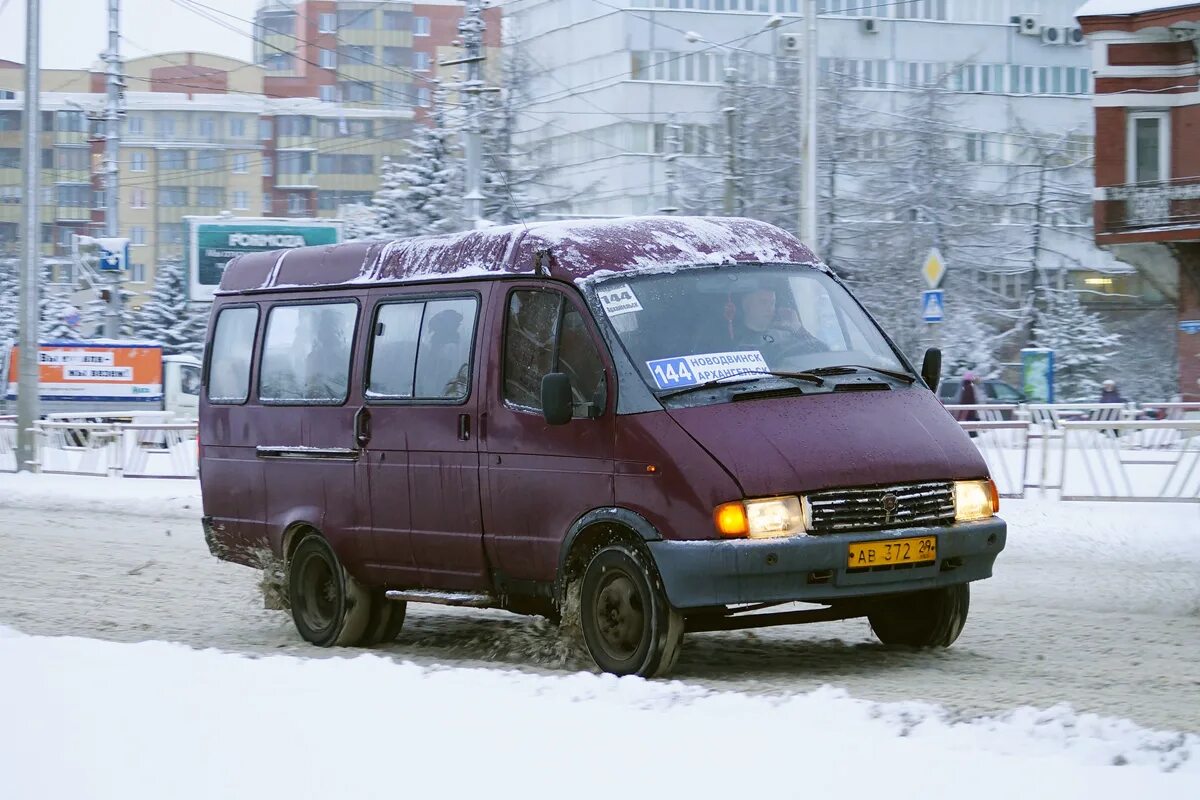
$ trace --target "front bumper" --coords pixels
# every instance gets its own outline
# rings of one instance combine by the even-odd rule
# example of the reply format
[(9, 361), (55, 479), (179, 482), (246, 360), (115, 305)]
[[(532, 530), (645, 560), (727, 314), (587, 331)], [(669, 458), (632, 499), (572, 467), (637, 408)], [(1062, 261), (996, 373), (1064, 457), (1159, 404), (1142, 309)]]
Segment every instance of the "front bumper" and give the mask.
[[(757, 540), (648, 541), (670, 603), (680, 609), (743, 603), (798, 601), (824, 603), (851, 598), (933, 588), (991, 577), (994, 560), (1006, 544), (1006, 523), (994, 517), (985, 521), (942, 526)], [(907, 538), (919, 536), (937, 536), (937, 562), (922, 566), (851, 572), (847, 568), (847, 546), (854, 542)]]

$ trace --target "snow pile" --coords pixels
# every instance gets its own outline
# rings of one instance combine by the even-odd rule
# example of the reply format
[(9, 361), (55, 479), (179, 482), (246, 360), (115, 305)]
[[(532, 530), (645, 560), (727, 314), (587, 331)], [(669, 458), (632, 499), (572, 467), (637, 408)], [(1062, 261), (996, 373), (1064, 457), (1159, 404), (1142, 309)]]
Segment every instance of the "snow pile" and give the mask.
[(448, 796), (606, 798), (668, 796), (713, 797), (849, 795), (903, 798), (973, 797), (1009, 800), (1020, 796), (1065, 798), (1194, 797), (1200, 793), (1200, 739), (1192, 735), (1159, 733), (1062, 709), (1022, 710), (997, 718), (953, 720), (934, 706), (915, 703), (886, 704), (858, 701), (830, 688), (788, 698), (750, 697), (689, 686), (584, 674), (549, 677), (490, 670), (427, 668), (374, 656), (306, 660), (280, 656), (250, 658), (154, 642), (126, 646), (83, 639), (12, 636), (0, 636), (0, 660), (7, 676), (0, 689), (6, 724), (0, 730), (0, 784), (6, 797), (160, 798), (337, 797)]
[(110, 478), (89, 476), (19, 473), (0, 473), (0, 508), (32, 508), (44, 511), (49, 515), (62, 511), (76, 512), (90, 510), (101, 513), (198, 519), (201, 513), (200, 481), (183, 479), (172, 480), (156, 479)]

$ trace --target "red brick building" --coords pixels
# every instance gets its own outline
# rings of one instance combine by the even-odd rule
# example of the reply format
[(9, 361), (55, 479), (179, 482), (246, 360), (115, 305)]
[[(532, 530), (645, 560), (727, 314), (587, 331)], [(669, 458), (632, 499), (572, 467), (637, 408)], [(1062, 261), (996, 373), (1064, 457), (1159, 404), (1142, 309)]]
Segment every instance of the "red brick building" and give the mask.
[(1079, 22), (1092, 47), (1094, 60), (1096, 139), (1094, 216), (1096, 243), (1110, 248), (1117, 257), (1177, 287), (1180, 391), (1185, 401), (1200, 401), (1200, 0), (1179, 3), (1168, 0), (1089, 0), (1078, 12)]

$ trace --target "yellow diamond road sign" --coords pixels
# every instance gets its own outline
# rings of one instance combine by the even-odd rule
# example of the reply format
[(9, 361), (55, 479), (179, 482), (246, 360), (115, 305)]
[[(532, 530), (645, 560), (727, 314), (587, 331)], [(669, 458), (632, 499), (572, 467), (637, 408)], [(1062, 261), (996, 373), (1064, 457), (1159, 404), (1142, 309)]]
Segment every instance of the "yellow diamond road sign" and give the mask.
[(930, 289), (936, 289), (940, 284), (944, 277), (946, 270), (945, 263), (937, 247), (930, 249), (921, 269), (921, 273)]

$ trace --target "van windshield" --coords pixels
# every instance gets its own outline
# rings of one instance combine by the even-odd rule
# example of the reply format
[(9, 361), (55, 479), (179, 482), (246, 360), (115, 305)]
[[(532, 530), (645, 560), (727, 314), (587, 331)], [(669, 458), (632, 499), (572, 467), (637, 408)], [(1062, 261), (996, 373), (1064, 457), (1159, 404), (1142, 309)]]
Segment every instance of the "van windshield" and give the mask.
[(615, 277), (595, 286), (601, 307), (645, 380), (658, 393), (719, 380), (743, 380), (765, 372), (801, 372), (848, 365), (904, 373), (909, 373), (874, 323), (837, 281), (815, 268), (794, 266), (690, 268), (671, 273)]

